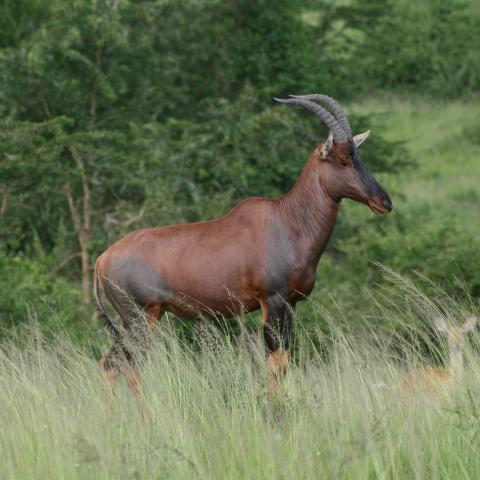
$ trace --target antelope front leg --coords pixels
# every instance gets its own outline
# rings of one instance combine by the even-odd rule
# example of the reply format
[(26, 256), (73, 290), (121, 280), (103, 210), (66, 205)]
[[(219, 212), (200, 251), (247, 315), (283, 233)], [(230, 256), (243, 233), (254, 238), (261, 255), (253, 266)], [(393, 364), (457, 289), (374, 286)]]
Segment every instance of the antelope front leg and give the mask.
[(269, 393), (274, 398), (281, 398), (281, 383), (284, 376), (286, 375), (288, 367), (288, 356), (290, 332), (293, 314), (293, 307), (284, 296), (278, 293), (268, 298), (264, 308), (264, 337), (267, 355), (266, 365), (269, 378)]

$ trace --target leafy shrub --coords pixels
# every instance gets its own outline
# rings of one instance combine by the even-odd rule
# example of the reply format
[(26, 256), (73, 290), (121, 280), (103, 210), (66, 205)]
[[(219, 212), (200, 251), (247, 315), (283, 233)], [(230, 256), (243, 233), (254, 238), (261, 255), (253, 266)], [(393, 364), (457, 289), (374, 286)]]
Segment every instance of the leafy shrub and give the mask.
[[(423, 2), (416, 2), (409, 0), (393, 1), (369, 0), (341, 6), (336, 10), (335, 18), (343, 24), (342, 34), (350, 38), (349, 48), (351, 57), (348, 67), (350, 71), (355, 71), (359, 89), (367, 90), (373, 86), (382, 89), (407, 89), (426, 92), (440, 97), (476, 92), (480, 86), (480, 55), (478, 46), (478, 32), (480, 28), (480, 11), (476, 2), (467, 0), (458, 0), (447, 2), (440, 0), (431, 0)], [(360, 31), (362, 35), (352, 36), (352, 32)]]
[(0, 298), (0, 326), (5, 327), (15, 327), (33, 317), (39, 321), (44, 331), (50, 330), (54, 325), (63, 324), (72, 331), (81, 318), (80, 306), (81, 306), (80, 294), (73, 284), (46, 267), (39, 259), (30, 259), (20, 255), (13, 257), (0, 256), (0, 290), (2, 294)]

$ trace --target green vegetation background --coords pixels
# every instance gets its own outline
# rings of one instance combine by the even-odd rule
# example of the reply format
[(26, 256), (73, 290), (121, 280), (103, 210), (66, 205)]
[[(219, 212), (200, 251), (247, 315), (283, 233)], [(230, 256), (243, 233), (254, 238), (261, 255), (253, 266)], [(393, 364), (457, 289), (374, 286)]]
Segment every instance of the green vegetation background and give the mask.
[[(374, 325), (370, 293), (383, 279), (372, 261), (380, 262), (403, 274), (413, 269), (443, 285), (453, 296), (480, 298), (479, 210), (480, 200), (480, 108), (477, 101), (480, 84), (480, 9), (477, 1), (351, 0), (347, 2), (278, 0), (170, 1), (4, 0), (0, 6), (0, 327), (7, 330), (34, 316), (46, 332), (60, 322), (78, 340), (101, 330), (94, 320), (89, 280), (96, 256), (125, 233), (140, 228), (212, 218), (223, 214), (239, 200), (252, 195), (277, 196), (291, 188), (310, 153), (328, 132), (312, 114), (272, 103), (272, 96), (316, 92), (329, 93), (347, 106), (355, 132), (372, 129), (371, 137), (362, 149), (363, 158), (390, 193), (396, 206), (391, 216), (374, 218), (365, 206), (345, 201), (331, 244), (320, 264), (314, 298), (325, 307), (347, 317), (352, 324), (367, 315)], [(309, 315), (308, 303), (301, 310), (304, 329), (323, 323), (320, 315)]]

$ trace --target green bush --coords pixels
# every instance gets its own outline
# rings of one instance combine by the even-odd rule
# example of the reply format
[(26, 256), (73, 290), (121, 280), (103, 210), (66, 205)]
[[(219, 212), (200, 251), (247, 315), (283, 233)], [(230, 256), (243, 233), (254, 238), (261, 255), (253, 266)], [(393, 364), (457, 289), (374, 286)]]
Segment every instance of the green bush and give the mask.
[[(480, 52), (478, 48), (478, 32), (480, 28), (480, 11), (477, 2), (469, 0), (457, 0), (446, 2), (442, 0), (432, 0), (421, 2), (416, 2), (409, 0), (369, 0), (361, 2), (353, 2), (337, 9), (335, 16), (343, 26), (340, 34), (346, 36), (350, 41), (347, 47), (351, 56), (348, 66), (349, 72), (356, 72), (352, 79), (360, 90), (369, 90), (372, 86), (381, 89), (406, 89), (431, 94), (438, 97), (457, 96), (477, 92), (480, 86)], [(354, 35), (360, 31), (361, 35)]]
[(0, 290), (2, 294), (0, 298), (0, 325), (4, 328), (18, 327), (22, 323), (33, 319), (38, 321), (45, 333), (60, 324), (65, 325), (72, 333), (81, 318), (81, 301), (78, 289), (52, 269), (43, 264), (39, 258), (32, 259), (19, 255), (14, 257), (0, 256)]

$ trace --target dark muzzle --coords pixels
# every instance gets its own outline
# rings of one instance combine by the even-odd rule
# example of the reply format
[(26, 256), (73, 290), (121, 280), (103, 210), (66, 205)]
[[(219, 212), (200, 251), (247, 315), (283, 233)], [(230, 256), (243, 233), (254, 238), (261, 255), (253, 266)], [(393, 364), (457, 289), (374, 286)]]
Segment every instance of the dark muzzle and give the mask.
[(393, 205), (389, 195), (373, 176), (361, 159), (356, 148), (354, 148), (353, 157), (353, 161), (357, 171), (360, 182), (368, 198), (367, 203), (373, 212), (377, 214), (383, 214), (388, 213), (393, 209)]

